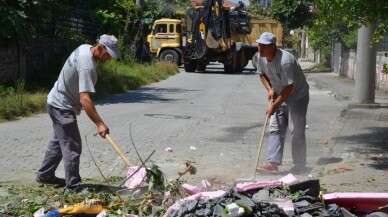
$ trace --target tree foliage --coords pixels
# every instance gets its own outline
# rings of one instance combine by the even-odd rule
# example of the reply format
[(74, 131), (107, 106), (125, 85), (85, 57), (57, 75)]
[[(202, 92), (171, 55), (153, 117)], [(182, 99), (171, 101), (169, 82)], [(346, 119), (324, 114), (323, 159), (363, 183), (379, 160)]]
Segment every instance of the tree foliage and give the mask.
[(276, 20), (280, 22), (285, 28), (290, 30), (300, 28), (298, 27), (310, 26), (311, 21), (313, 14), (309, 12), (309, 6), (311, 6), (312, 0), (274, 0), (272, 7), (272, 17)]
[(0, 39), (8, 41), (11, 40), (32, 38), (36, 36), (35, 32), (30, 29), (26, 28), (26, 21), (33, 16), (38, 14), (42, 17), (48, 16), (52, 0), (39, 0), (41, 1), (33, 0), (2, 0), (0, 3), (0, 26), (1, 24), (0, 33)]
[(378, 23), (378, 27), (375, 32), (373, 38), (373, 42), (376, 42), (388, 33), (388, 6), (385, 0), (371, 0), (367, 1), (363, 0), (314, 0), (313, 4), (316, 9), (312, 28), (310, 28), (309, 33), (311, 37), (313, 47), (319, 47), (337, 40), (344, 42), (349, 46), (355, 46), (355, 31), (362, 25), (368, 25), (372, 22)]
[(253, 16), (260, 19), (272, 19), (271, 13), (272, 15), (271, 8), (265, 8), (263, 7), (259, 4), (254, 2), (254, 3), (246, 7), (246, 10)]

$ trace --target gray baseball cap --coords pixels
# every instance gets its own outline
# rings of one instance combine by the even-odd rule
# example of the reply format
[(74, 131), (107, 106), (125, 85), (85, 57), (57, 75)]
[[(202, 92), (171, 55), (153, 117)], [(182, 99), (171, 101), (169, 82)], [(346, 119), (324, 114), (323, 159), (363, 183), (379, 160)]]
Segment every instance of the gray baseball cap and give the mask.
[(264, 32), (260, 37), (260, 38), (255, 41), (259, 43), (262, 44), (276, 44), (276, 36), (273, 34), (269, 32)]
[(101, 35), (97, 42), (103, 45), (107, 48), (108, 52), (112, 58), (116, 58), (114, 59), (120, 58), (121, 54), (121, 53), (118, 48), (118, 40), (115, 36), (111, 35), (103, 34), (105, 35)]

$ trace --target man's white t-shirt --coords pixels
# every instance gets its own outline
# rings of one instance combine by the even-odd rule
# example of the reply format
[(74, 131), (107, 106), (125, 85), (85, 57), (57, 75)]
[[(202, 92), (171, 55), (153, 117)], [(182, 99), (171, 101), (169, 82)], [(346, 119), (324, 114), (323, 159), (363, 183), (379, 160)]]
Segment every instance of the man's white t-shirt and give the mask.
[(74, 111), (77, 115), (81, 113), (82, 106), (80, 102), (80, 93), (84, 92), (95, 93), (95, 89), (94, 86), (97, 81), (96, 68), (96, 62), (91, 52), (92, 46), (87, 44), (83, 44), (73, 51), (65, 63), (58, 78), (58, 79), (49, 93), (47, 102), (51, 105), (58, 108), (70, 110)]
[(295, 58), (291, 53), (278, 48), (277, 47), (276, 53), (274, 59), (269, 63), (265, 57), (259, 57), (257, 70), (259, 74), (265, 74), (269, 79), (273, 90), (278, 96), (283, 91), (284, 87), (288, 85), (293, 84), (293, 89), (291, 94), (286, 100), (286, 102), (291, 102), (295, 100), (299, 99), (307, 95), (309, 91), (309, 86), (307, 82), (303, 72), (298, 62)]

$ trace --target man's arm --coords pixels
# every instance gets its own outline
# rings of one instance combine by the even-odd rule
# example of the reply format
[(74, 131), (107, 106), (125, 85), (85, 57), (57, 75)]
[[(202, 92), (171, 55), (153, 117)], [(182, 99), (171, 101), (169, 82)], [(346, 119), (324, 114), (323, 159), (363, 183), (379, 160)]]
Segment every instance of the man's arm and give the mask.
[(264, 74), (260, 74), (260, 79), (262, 82), (265, 88), (267, 89), (268, 93), (268, 100), (273, 100), (274, 96), (274, 92), (271, 86), (269, 78), (263, 73)]
[(97, 128), (97, 133), (103, 138), (105, 138), (105, 134), (109, 134), (109, 129), (102, 120), (97, 112), (93, 102), (90, 97), (90, 93), (86, 92), (82, 92), (81, 94), (80, 92), (80, 101), (85, 111), (90, 119), (96, 124)]
[(267, 112), (271, 115), (275, 112), (275, 109), (279, 106), (291, 95), (293, 88), (293, 84), (292, 84), (285, 86), (281, 93), (276, 99), (273, 103), (272, 105), (273, 109), (271, 109)]

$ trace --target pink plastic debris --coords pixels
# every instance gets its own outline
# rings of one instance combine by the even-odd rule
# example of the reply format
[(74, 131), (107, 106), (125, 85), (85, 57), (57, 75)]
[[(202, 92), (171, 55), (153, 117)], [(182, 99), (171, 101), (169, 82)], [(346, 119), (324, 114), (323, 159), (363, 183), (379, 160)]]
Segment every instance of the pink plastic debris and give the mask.
[(165, 201), (166, 199), (166, 204), (164, 205), (168, 206), (168, 207), (173, 205), (174, 203), (173, 197), (172, 196), (170, 192), (171, 191), (167, 191), (164, 193)]
[(138, 215), (130, 214), (124, 214), (123, 217), (138, 217)]
[(283, 185), (283, 182), (281, 181), (266, 181), (262, 182), (258, 182), (254, 183), (255, 182), (238, 183), (235, 188), (236, 191), (239, 192), (244, 192), (249, 190), (261, 188), (268, 187), (279, 187)]
[(194, 200), (198, 201), (202, 199), (213, 199), (221, 196), (225, 194), (226, 191), (220, 190), (217, 191), (201, 192), (190, 196), (179, 200), (180, 201), (176, 201), (173, 205), (169, 207), (166, 213), (168, 214), (175, 210), (177, 210), (182, 206), (184, 206)]
[(167, 152), (172, 152), (173, 151), (171, 147), (166, 147), (165, 150)]
[(208, 188), (211, 187), (211, 183), (210, 182), (206, 180), (202, 180), (201, 182), (204, 188)]
[(181, 185), (183, 189), (187, 194), (192, 195), (196, 194), (201, 192), (201, 189), (196, 186), (191, 185), (186, 183), (185, 183)]
[(181, 207), (186, 205), (188, 203), (195, 200), (200, 200), (202, 197), (202, 193), (199, 193), (192, 195), (188, 197), (181, 199), (180, 200), (175, 202), (172, 206), (169, 207), (166, 213), (169, 214), (173, 211), (176, 210), (177, 210)]
[(285, 184), (292, 185), (290, 184), (295, 184), (299, 182), (295, 176), (293, 174), (289, 173), (289, 174), (279, 179), (278, 180), (278, 181), (282, 181)]
[(105, 210), (103, 211), (96, 216), (97, 217), (105, 217), (107, 214)]
[(323, 199), (326, 204), (330, 204), (334, 203), (342, 207), (354, 207), (355, 210), (360, 210), (364, 212), (372, 212), (378, 210), (379, 207), (384, 206), (388, 204), (388, 193), (366, 192), (335, 192), (337, 193), (324, 194)]
[(140, 167), (136, 166), (134, 166), (129, 168), (127, 173), (127, 177), (129, 177), (135, 172), (136, 172), (133, 176), (126, 181), (125, 186), (130, 189), (132, 189), (145, 186), (147, 185), (147, 181), (146, 170), (145, 168), (141, 168), (137, 173), (136, 170)]
[(203, 192), (201, 193), (203, 197), (205, 197), (209, 199), (213, 199), (219, 197), (220, 197), (226, 193), (226, 191), (220, 190), (216, 191)]

